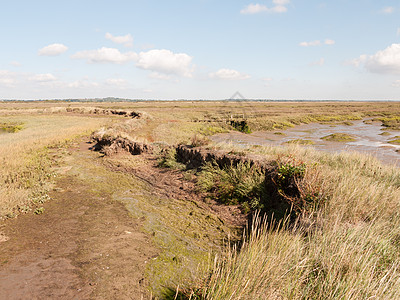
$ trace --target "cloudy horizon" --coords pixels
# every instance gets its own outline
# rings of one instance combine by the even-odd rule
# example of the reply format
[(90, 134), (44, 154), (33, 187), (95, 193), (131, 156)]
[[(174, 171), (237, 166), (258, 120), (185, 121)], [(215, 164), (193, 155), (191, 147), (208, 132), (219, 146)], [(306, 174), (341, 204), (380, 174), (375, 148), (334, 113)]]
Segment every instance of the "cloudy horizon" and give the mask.
[(254, 2), (242, 1), (230, 2), (223, 0), (216, 3), (210, 0), (183, 1), (115, 1), (111, 4), (106, 1), (71, 1), (59, 3), (52, 1), (17, 1), (5, 4), (1, 20), (2, 42), (0, 64), (0, 99), (52, 99), (116, 97), (134, 99), (227, 99), (237, 91), (249, 99), (326, 100), (400, 100), (400, 4), (395, 1), (344, 1), (333, 3), (322, 1), (273, 0)]

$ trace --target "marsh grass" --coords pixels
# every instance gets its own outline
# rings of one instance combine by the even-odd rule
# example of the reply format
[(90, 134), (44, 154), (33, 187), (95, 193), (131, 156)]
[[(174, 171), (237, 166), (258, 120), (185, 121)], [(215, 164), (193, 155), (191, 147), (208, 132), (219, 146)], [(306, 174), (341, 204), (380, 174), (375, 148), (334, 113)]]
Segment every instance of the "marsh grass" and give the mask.
[(21, 123), (0, 123), (0, 133), (3, 132), (10, 133), (14, 133), (19, 131), (23, 129), (23, 124)]
[(93, 130), (105, 122), (106, 119), (81, 117), (45, 116), (32, 115), (34, 116), (18, 116), (0, 117), (0, 122), (10, 124), (24, 124), (24, 130), (19, 131), (11, 134), (2, 134), (0, 140), (0, 218), (15, 216), (19, 212), (26, 212), (31, 210), (42, 201), (46, 198), (45, 194), (49, 187), (50, 180), (54, 175), (53, 168), (57, 162), (51, 157), (55, 149), (64, 147), (69, 141), (82, 134), (86, 134)]
[(228, 166), (222, 169), (215, 163), (207, 163), (202, 169), (198, 177), (198, 185), (201, 190), (206, 192), (210, 192), (210, 196), (225, 204), (242, 204), (245, 208), (258, 209), (263, 209), (264, 185), (265, 176), (260, 167), (246, 163), (240, 163), (236, 166)]
[(342, 133), (334, 133), (327, 136), (320, 138), (323, 140), (335, 142), (349, 142), (354, 141), (357, 139), (353, 136), (348, 134)]
[(400, 145), (400, 136), (396, 136), (391, 140), (387, 142), (389, 143), (399, 145)]
[[(195, 288), (188, 288), (185, 294), (190, 295), (187, 291), (194, 291), (191, 299), (365, 299), (369, 298), (382, 299), (396, 299), (400, 297), (398, 286), (400, 282), (400, 171), (397, 167), (383, 165), (374, 157), (357, 153), (339, 153), (333, 154), (321, 152), (295, 145), (289, 145), (285, 147), (249, 147), (241, 150), (264, 155), (267, 160), (280, 160), (282, 166), (295, 160), (312, 168), (306, 168), (301, 179), (305, 191), (318, 191), (321, 202), (298, 214), (294, 222), (292, 218), (283, 218), (277, 227), (275, 217), (265, 220), (255, 218), (252, 228), (239, 245), (229, 247), (228, 255), (217, 256), (211, 264), (208, 272), (204, 273)], [(234, 151), (236, 146), (228, 144), (218, 144), (217, 148)]]
[(284, 142), (287, 144), (291, 144), (308, 145), (314, 145), (315, 143), (314, 141), (305, 139), (293, 139), (295, 140), (291, 140)]

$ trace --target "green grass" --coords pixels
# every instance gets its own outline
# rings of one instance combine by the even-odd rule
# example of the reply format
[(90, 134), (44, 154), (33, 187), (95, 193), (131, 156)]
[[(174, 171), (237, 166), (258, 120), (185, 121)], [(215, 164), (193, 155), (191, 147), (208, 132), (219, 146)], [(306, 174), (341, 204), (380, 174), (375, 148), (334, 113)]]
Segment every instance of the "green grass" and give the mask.
[(21, 123), (0, 123), (0, 133), (2, 132), (11, 133), (15, 133), (23, 129), (23, 124)]
[(389, 143), (399, 145), (400, 145), (400, 136), (396, 136), (391, 140), (387, 142)]
[(349, 142), (354, 141), (357, 139), (353, 136), (348, 134), (342, 133), (336, 133), (320, 138), (327, 141), (338, 142)]
[(374, 119), (374, 120), (382, 122), (382, 126), (383, 126), (390, 130), (400, 130), (400, 116), (393, 116), (389, 117), (379, 117)]
[(198, 177), (198, 185), (202, 191), (209, 192), (211, 197), (225, 204), (242, 204), (245, 210), (252, 209), (262, 209), (264, 206), (264, 191), (263, 193), (265, 176), (260, 167), (246, 163), (240, 163), (236, 166), (229, 166), (221, 169), (214, 163), (209, 163), (203, 167)]
[[(344, 153), (330, 154), (292, 145), (285, 148), (274, 147), (248, 148), (241, 150), (264, 155), (266, 161), (272, 160), (279, 161), (277, 182), (282, 181), (283, 186), (291, 186), (283, 177), (297, 174), (294, 180), (303, 196), (305, 207), (295, 220), (289, 218), (285, 219), (277, 226), (273, 216), (267, 220), (256, 219), (252, 229), (239, 246), (229, 246), (227, 253), (216, 258), (210, 265), (208, 272), (200, 274), (197, 285), (186, 287), (183, 294), (190, 295), (191, 290), (199, 297), (194, 299), (363, 299), (367, 298), (386, 299), (396, 299), (400, 297), (398, 286), (400, 282), (400, 171), (397, 167), (383, 165), (373, 157), (355, 153)], [(231, 145), (220, 144), (219, 148), (231, 151), (235, 148)]]
[(291, 144), (308, 145), (314, 145), (315, 143), (314, 141), (305, 139), (293, 139), (295, 140), (291, 140), (284, 142), (287, 144)]
[(392, 135), (390, 134), (392, 133), (385, 131), (381, 133), (378, 135), (387, 136)]
[(277, 131), (279, 132), (274, 132), (275, 135), (286, 136), (286, 133), (281, 132)]

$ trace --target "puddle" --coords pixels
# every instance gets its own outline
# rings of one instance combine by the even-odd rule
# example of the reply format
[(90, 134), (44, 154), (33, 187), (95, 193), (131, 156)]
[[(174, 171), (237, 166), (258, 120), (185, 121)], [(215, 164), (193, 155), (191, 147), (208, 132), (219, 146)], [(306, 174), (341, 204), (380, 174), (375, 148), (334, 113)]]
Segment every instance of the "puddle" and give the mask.
[[(281, 145), (291, 140), (300, 139), (313, 141), (315, 144), (311, 146), (318, 150), (333, 152), (348, 151), (355, 151), (372, 154), (385, 163), (395, 164), (400, 166), (400, 153), (395, 151), (400, 149), (400, 145), (394, 145), (387, 142), (391, 140), (396, 136), (400, 135), (400, 133), (395, 131), (388, 131), (391, 135), (379, 135), (386, 130), (379, 122), (373, 122), (369, 124), (364, 123), (363, 120), (354, 121), (352, 126), (344, 125), (318, 124), (319, 123), (301, 125), (285, 130), (279, 131), (286, 135), (278, 135), (273, 132), (257, 132), (250, 134), (243, 134), (239, 132), (234, 132), (218, 134), (210, 138), (216, 142), (229, 142), (240, 145)], [(354, 136), (357, 140), (349, 142), (331, 142), (320, 139), (334, 133), (345, 133)]]

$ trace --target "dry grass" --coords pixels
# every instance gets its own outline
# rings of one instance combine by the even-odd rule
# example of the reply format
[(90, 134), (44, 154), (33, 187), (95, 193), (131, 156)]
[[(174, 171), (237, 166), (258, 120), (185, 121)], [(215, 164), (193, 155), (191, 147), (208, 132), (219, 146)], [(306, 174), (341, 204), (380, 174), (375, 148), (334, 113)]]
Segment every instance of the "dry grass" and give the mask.
[(31, 116), (16, 116), (0, 117), (0, 123), (7, 123), (24, 124), (23, 129), (15, 133), (9, 133), (1, 134), (0, 139), (0, 202), (0, 217), (13, 216), (19, 211), (23, 212), (31, 209), (32, 205), (36, 202), (39, 204), (46, 199), (44, 192), (50, 177), (53, 176), (51, 168), (53, 163), (49, 157), (49, 147), (62, 144), (75, 137), (81, 134), (89, 133), (105, 122), (106, 119), (69, 116), (54, 116), (35, 115)]
[[(384, 165), (372, 157), (354, 153), (329, 154), (290, 144), (283, 147), (235, 147), (226, 143), (215, 146), (233, 152), (246, 152), (264, 155), (266, 161), (301, 161), (314, 168), (308, 168), (302, 182), (298, 182), (306, 193), (316, 188), (327, 200), (323, 204), (304, 211), (294, 223), (288, 220), (277, 226), (273, 220), (262, 221), (258, 219), (240, 247), (230, 247), (227, 255), (219, 254), (206, 273), (199, 274), (196, 284), (189, 287), (192, 298), (217, 299), (400, 299), (400, 171), (397, 167)], [(374, 102), (362, 103), (319, 103), (177, 102), (140, 102), (136, 103), (100, 103), (95, 105), (104, 108), (126, 108), (148, 112), (151, 118), (121, 123), (113, 129), (143, 140), (173, 144), (180, 142), (190, 143), (190, 139), (197, 133), (205, 135), (227, 129), (226, 121), (232, 119), (247, 119), (251, 129), (279, 129), (302, 123), (318, 122), (341, 123), (366, 117), (376, 117), (391, 130), (398, 128), (398, 118), (400, 114), (400, 104), (394, 102), (378, 103)], [(1, 216), (11, 212), (16, 207), (25, 205), (36, 190), (40, 191), (51, 174), (47, 146), (64, 141), (79, 133), (98, 127), (104, 119), (72, 116), (65, 117), (61, 112), (54, 112), (55, 116), (27, 116), (30, 109), (42, 110), (51, 108), (54, 103), (17, 103), (11, 107), (0, 102), (0, 114), (9, 116), (0, 118), (0, 123), (24, 123), (24, 129), (16, 133), (9, 133), (0, 135), (0, 182)], [(57, 103), (57, 107), (90, 106), (94, 104), (77, 104)], [(165, 220), (172, 220), (168, 214)]]
[[(231, 248), (227, 256), (217, 257), (203, 283), (195, 292), (201, 299), (388, 299), (396, 299), (400, 297), (400, 218), (400, 170), (395, 167), (383, 165), (372, 157), (354, 153), (329, 154), (302, 148), (294, 145), (289, 147), (248, 148), (246, 151), (264, 154), (267, 160), (285, 157), (294, 157), (315, 166), (315, 170), (320, 172), (317, 182), (329, 199), (324, 206), (310, 214), (304, 214), (298, 218), (295, 224), (289, 224), (288, 220), (279, 226), (273, 226), (271, 220), (262, 222), (257, 218), (249, 235), (239, 249)], [(230, 151), (235, 149), (232, 145), (218, 145)], [(315, 177), (311, 176), (307, 181), (311, 182)]]

